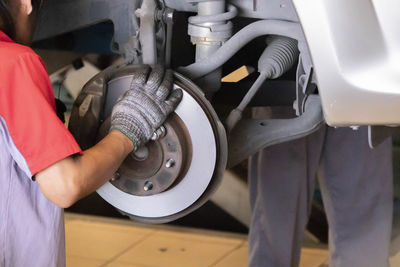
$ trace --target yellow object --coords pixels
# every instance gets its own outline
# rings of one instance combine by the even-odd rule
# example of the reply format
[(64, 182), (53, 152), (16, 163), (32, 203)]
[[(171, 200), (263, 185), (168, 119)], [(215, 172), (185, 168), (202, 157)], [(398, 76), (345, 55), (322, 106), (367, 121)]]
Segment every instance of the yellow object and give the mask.
[(244, 64), (243, 66), (239, 68), (222, 78), (221, 81), (224, 82), (236, 83), (245, 78), (253, 72), (254, 72), (254, 68), (250, 66), (246, 66)]

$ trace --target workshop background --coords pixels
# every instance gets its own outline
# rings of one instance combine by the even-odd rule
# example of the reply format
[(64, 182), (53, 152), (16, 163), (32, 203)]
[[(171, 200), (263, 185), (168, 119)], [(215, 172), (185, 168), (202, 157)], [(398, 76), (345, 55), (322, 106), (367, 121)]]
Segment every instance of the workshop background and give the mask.
[[(211, 200), (198, 210), (180, 219), (164, 225), (153, 225), (137, 223), (124, 216), (95, 193), (80, 201), (66, 211), (66, 233), (67, 267), (92, 266), (227, 266), (231, 267), (247, 265), (247, 235), (250, 216), (247, 186), (247, 164), (244, 162), (238, 166), (226, 172), (221, 187)], [(106, 22), (91, 27), (35, 43), (35, 50), (44, 58), (54, 89), (54, 95), (67, 106), (66, 117), (67, 121), (74, 99), (84, 84), (97, 73), (111, 64), (115, 64), (123, 59), (112, 54), (108, 46), (112, 37), (112, 25)], [(311, 217), (305, 237), (300, 267), (321, 267), (328, 265), (327, 238), (328, 229), (320, 193), (317, 186)], [(400, 267), (400, 134), (393, 138), (393, 157), (395, 193), (394, 198), (394, 217), (391, 250), (391, 265)], [(254, 66), (264, 46), (260, 40), (255, 40), (226, 65), (233, 67), (224, 69), (224, 75), (228, 74), (241, 65)], [(173, 46), (181, 55), (172, 58), (172, 66), (185, 65), (193, 61), (193, 47), (181, 45), (190, 41), (183, 27), (174, 33)], [(240, 82), (245, 84), (255, 80), (255, 75), (250, 75)], [(233, 101), (217, 95), (215, 101)], [(282, 80), (293, 74), (293, 72), (286, 75)], [(289, 95), (287, 101), (294, 100)], [(241, 20), (234, 25), (241, 25)], [(184, 17), (178, 19), (188, 19)]]

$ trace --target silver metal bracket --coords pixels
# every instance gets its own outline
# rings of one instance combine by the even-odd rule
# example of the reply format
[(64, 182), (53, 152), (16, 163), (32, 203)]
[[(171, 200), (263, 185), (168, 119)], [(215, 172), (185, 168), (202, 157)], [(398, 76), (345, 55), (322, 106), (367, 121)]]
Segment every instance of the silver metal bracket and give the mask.
[(318, 95), (310, 95), (306, 101), (304, 113), (300, 116), (292, 119), (271, 119), (263, 120), (253, 119), (241, 120), (234, 129), (229, 137), (229, 148), (228, 167), (234, 166), (265, 147), (285, 142), (306, 136), (319, 129), (322, 124), (323, 126), (324, 120), (320, 99)]
[(143, 1), (141, 7), (135, 11), (135, 15), (140, 18), (140, 31), (139, 38), (141, 46), (142, 54), (142, 62), (145, 64), (156, 64), (157, 62), (156, 32), (155, 28), (156, 20), (155, 22), (157, 11), (157, 4), (155, 0), (147, 0)]
[(296, 115), (299, 116), (303, 114), (304, 112), (305, 107), (305, 103), (309, 95), (315, 92), (317, 86), (316, 85), (313, 81), (313, 69), (311, 65), (308, 70), (304, 70), (304, 66), (302, 63), (302, 59), (300, 56), (296, 74), (296, 100), (294, 104), (294, 108), (296, 111)]

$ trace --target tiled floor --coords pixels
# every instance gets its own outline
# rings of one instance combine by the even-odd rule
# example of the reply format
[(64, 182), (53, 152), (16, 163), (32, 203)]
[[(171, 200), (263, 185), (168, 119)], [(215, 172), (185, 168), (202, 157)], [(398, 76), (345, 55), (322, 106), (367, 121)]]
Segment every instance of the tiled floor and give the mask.
[[(144, 225), (122, 220), (71, 214), (66, 214), (66, 237), (67, 267), (96, 267), (100, 266), (115, 267), (150, 267), (161, 266), (186, 267), (195, 266), (242, 267), (247, 265), (247, 235), (242, 235), (161, 225)], [(327, 260), (328, 255), (325, 250), (311, 249), (303, 249), (301, 267), (317, 267)]]
[[(205, 266), (226, 267), (247, 267), (247, 236), (235, 234), (162, 225), (144, 225), (125, 220), (114, 219), (65, 213), (66, 235), (67, 267), (158, 267), (164, 266), (179, 267)], [(303, 248), (302, 253), (300, 267), (313, 267), (328, 266), (328, 250), (311, 248)], [(400, 266), (400, 253), (391, 258), (390, 262), (392, 267)]]

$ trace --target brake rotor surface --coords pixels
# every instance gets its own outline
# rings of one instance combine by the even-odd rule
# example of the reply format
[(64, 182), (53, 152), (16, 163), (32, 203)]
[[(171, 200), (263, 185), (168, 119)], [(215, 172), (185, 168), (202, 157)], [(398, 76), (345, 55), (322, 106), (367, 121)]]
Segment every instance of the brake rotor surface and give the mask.
[[(157, 194), (163, 192), (185, 175), (192, 158), (191, 143), (191, 139), (187, 129), (178, 115), (172, 114), (168, 120), (162, 126), (164, 130), (165, 134), (155, 141), (150, 141), (143, 147), (127, 156), (117, 172), (115, 173), (110, 182), (119, 189), (131, 195), (146, 196)], [(99, 140), (106, 136), (110, 127), (109, 117), (102, 125), (99, 132)]]
[[(157, 140), (151, 141), (143, 148), (128, 156), (112, 179), (103, 186), (97, 190), (101, 197), (125, 214), (138, 221), (160, 223), (171, 221), (181, 217), (196, 209), (206, 202), (219, 184), (226, 165), (227, 148), (225, 131), (213, 109), (199, 88), (180, 74), (175, 74), (175, 88), (181, 88), (183, 92), (183, 98), (175, 111), (163, 125), (167, 132)], [(100, 128), (98, 135), (99, 140), (107, 134), (109, 127), (109, 116), (113, 107), (121, 95), (128, 89), (133, 76), (126, 70), (115, 76), (108, 84), (107, 94), (104, 111), (102, 117), (104, 122)]]

